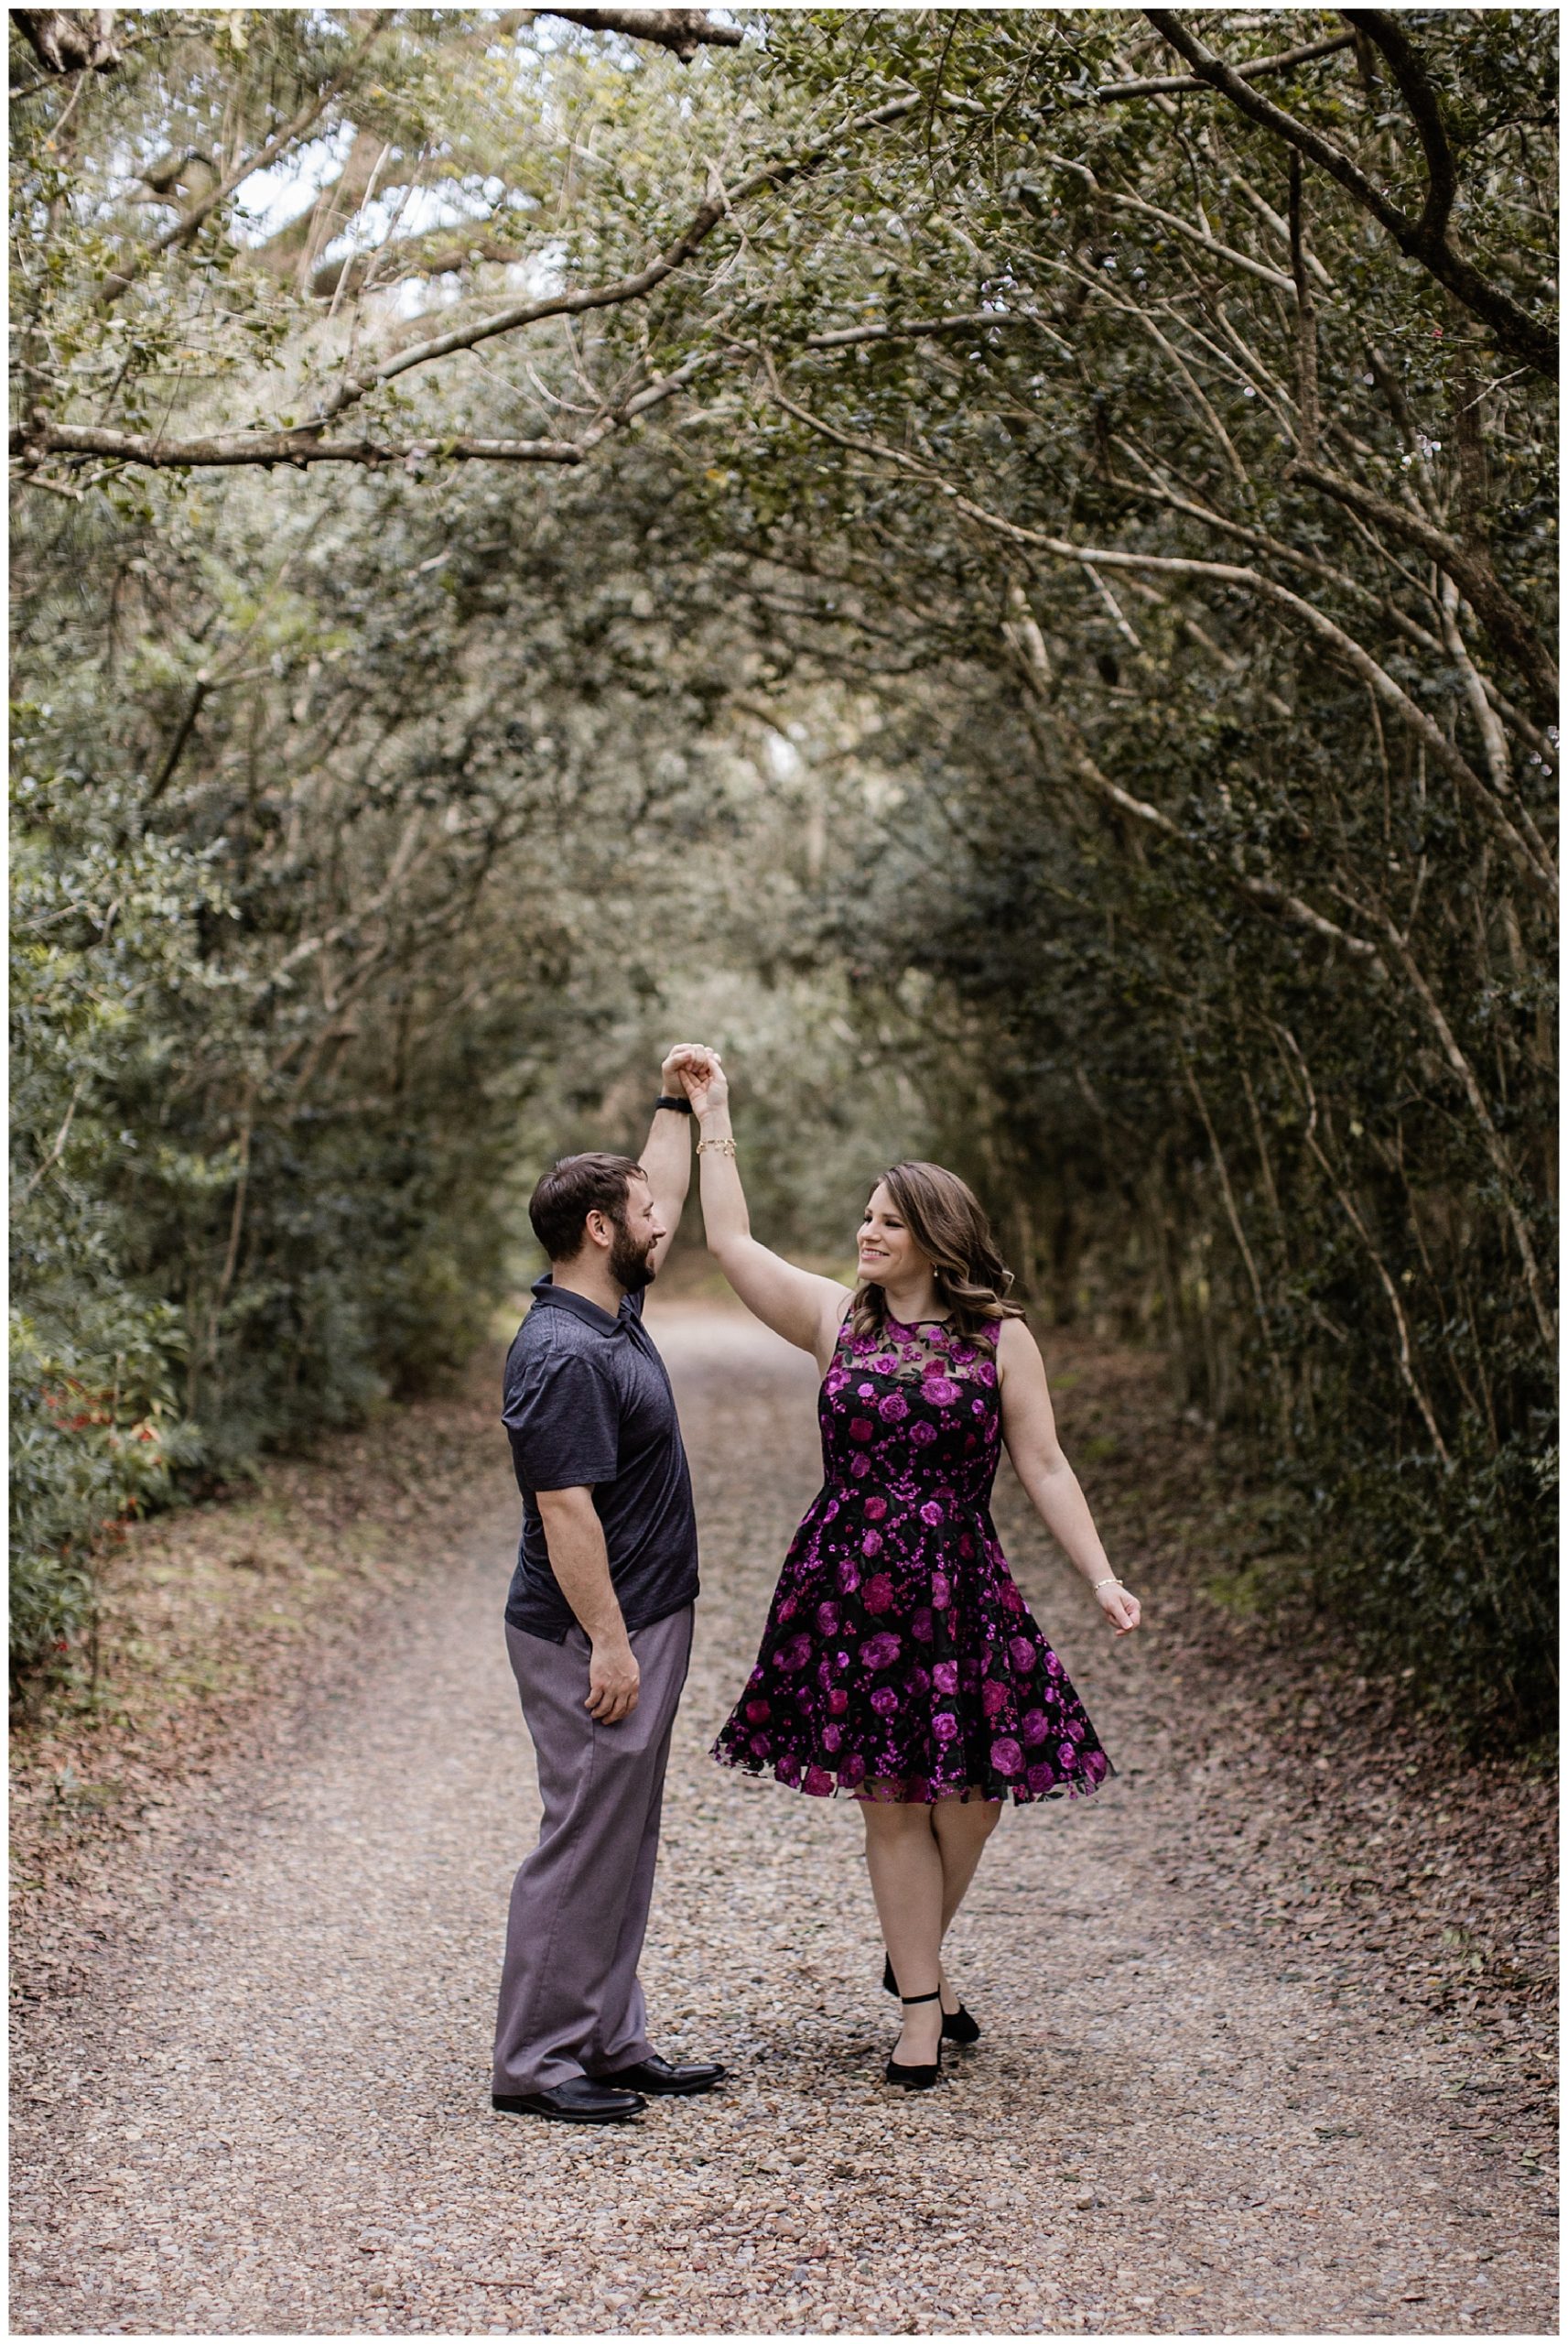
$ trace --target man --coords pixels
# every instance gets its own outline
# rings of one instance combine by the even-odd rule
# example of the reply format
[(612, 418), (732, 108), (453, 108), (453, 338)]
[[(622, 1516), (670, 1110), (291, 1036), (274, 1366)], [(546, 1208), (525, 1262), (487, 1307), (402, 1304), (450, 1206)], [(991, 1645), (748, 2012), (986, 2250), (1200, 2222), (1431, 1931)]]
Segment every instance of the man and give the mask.
[(508, 1650), (537, 1758), (543, 1813), (538, 1844), (518, 1871), (512, 1894), (494, 2051), (493, 2107), (588, 2123), (622, 2121), (643, 2111), (647, 2095), (704, 2091), (723, 2077), (717, 2063), (672, 2065), (652, 2050), (636, 1970), (649, 1913), (671, 1728), (688, 1665), (698, 1575), (691, 1486), (668, 1375), (643, 1321), (643, 1298), (671, 1243), (689, 1182), (691, 1118), (678, 1068), (705, 1054), (684, 1045), (665, 1058), (664, 1085), (641, 1162), (601, 1153), (564, 1158), (538, 1181), (529, 1216), (550, 1265), (507, 1357), (504, 1416), (524, 1503), (523, 1540), (505, 1609)]

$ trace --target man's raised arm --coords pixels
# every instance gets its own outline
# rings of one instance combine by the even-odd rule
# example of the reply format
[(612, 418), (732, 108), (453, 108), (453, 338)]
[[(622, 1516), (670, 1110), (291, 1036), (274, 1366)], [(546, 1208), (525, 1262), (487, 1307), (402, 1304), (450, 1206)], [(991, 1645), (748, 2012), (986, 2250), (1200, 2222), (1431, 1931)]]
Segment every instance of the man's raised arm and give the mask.
[[(693, 1117), (689, 1112), (662, 1107), (655, 1111), (647, 1140), (639, 1159), (648, 1178), (654, 1203), (665, 1232), (649, 1258), (655, 1271), (663, 1264), (678, 1227), (690, 1180), (692, 1154)], [(667, 1053), (660, 1074), (662, 1094), (685, 1099), (678, 1069), (689, 1056), (707, 1057), (698, 1046), (676, 1045)]]

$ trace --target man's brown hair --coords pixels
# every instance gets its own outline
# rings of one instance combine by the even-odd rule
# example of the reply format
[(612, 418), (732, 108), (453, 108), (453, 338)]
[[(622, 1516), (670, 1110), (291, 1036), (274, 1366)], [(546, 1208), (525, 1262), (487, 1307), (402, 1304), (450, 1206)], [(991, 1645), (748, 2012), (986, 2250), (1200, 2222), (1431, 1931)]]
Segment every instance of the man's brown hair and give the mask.
[(632, 1179), (647, 1180), (643, 1167), (634, 1158), (594, 1151), (563, 1157), (541, 1177), (530, 1199), (529, 1216), (536, 1238), (551, 1263), (570, 1261), (582, 1247), (588, 1213), (596, 1210), (604, 1212), (619, 1229), (625, 1226), (628, 1184)]

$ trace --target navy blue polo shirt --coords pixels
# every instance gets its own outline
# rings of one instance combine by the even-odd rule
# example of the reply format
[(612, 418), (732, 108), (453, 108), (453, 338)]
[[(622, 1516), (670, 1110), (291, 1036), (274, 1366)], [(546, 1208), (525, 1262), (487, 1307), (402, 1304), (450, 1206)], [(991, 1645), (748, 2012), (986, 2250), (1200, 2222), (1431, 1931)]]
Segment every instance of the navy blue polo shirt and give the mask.
[(604, 1530), (611, 1581), (628, 1631), (652, 1624), (692, 1601), (698, 1592), (697, 1532), (690, 1479), (668, 1374), (643, 1319), (643, 1293), (625, 1296), (616, 1316), (544, 1276), (532, 1286), (535, 1302), (512, 1344), (505, 1366), (503, 1415), (524, 1510), (521, 1543), (504, 1612), (509, 1624), (555, 1642), (563, 1642), (576, 1620), (554, 1577), (535, 1492), (589, 1485)]

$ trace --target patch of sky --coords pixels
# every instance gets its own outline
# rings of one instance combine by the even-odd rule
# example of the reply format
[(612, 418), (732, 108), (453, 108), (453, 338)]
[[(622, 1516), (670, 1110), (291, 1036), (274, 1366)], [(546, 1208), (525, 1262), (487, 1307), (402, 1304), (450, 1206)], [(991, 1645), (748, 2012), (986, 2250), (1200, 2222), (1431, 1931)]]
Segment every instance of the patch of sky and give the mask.
[(348, 232), (333, 240), (325, 249), (324, 257), (333, 260), (376, 248), (395, 233), (398, 239), (412, 238), (438, 228), (456, 228), (491, 218), (493, 207), (478, 190), (467, 189), (453, 181), (410, 190), (394, 184), (362, 208)]
[(324, 187), (343, 169), (355, 134), (352, 125), (343, 124), (329, 136), (306, 142), (275, 166), (250, 174), (235, 190), (233, 200), (233, 232), (241, 241), (264, 244), (308, 210)]
[(801, 770), (803, 762), (799, 751), (785, 735), (770, 728), (765, 734), (763, 744), (765, 760), (772, 778), (779, 782), (791, 781)]
[[(345, 260), (374, 250), (390, 240), (400, 244), (436, 228), (454, 229), (495, 217), (496, 199), (506, 191), (499, 181), (488, 181), (480, 190), (460, 188), (451, 183), (434, 189), (417, 189), (407, 194), (396, 190), (365, 206), (347, 233), (333, 240), (322, 253), (325, 261)], [(449, 304), (465, 289), (460, 275), (454, 273), (393, 277), (381, 295), (394, 314), (406, 319)], [(503, 281), (509, 292), (524, 298), (544, 298), (565, 283), (566, 247), (557, 240), (505, 267)]]

